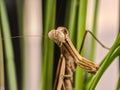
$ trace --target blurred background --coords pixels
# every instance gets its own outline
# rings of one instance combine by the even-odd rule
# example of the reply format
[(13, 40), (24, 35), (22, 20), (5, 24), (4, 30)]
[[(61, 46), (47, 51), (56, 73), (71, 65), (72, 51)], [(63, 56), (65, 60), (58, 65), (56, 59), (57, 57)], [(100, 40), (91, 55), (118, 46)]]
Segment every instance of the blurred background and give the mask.
[[(119, 0), (62, 0), (0, 0), (0, 33), (1, 37), (0, 44), (0, 90), (52, 90), (53, 84), (54, 83), (56, 70), (60, 53), (59, 48), (53, 42), (49, 40), (48, 36), (48, 32), (53, 29), (59, 26), (64, 26), (68, 28), (70, 33), (70, 37), (76, 48), (79, 50), (80, 44), (84, 34), (85, 30), (89, 30), (93, 32), (98, 39), (106, 46), (110, 48), (115, 41), (119, 31), (120, 27), (119, 21), (120, 15), (119, 16), (120, 8), (120, 4)], [(120, 83), (119, 78), (119, 58), (116, 58), (103, 74), (100, 78), (99, 82), (95, 86), (95, 90), (115, 90), (118, 86), (120, 90), (119, 84), (117, 87), (117, 82)], [(97, 42), (94, 41), (92, 46), (92, 40), (90, 34), (88, 34), (85, 43), (84, 47), (85, 51), (82, 55), (91, 60), (94, 60), (98, 65), (102, 62), (109, 51), (100, 46)], [(89, 85), (92, 81), (89, 80), (89, 76), (94, 80), (94, 76), (87, 75), (87, 81), (83, 81), (86, 77), (83, 70), (77, 68), (78, 72), (75, 75), (75, 81), (74, 86), (75, 90), (87, 90), (91, 87)], [(90, 56), (92, 52), (94, 55)]]

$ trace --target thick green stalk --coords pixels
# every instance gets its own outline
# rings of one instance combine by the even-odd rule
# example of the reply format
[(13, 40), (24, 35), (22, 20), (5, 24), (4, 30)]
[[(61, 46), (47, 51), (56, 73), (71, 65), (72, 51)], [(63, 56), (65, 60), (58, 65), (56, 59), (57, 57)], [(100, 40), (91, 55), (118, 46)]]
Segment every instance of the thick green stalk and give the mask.
[(0, 6), (1, 6), (0, 10), (1, 8), (0, 12), (1, 10), (1, 18), (2, 30), (4, 41), (5, 52), (6, 64), (7, 73), (8, 83), (9, 90), (17, 90), (17, 83), (16, 79), (17, 81), (16, 76), (15, 68), (14, 59), (14, 55), (13, 50), (12, 43), (9, 37), (10, 37), (10, 30), (8, 21), (6, 11), (4, 4), (3, 0), (0, 4), (2, 4)]
[[(76, 44), (77, 50), (79, 50), (82, 42), (85, 31), (86, 24), (86, 20), (87, 6), (87, 0), (80, 0), (80, 2), (78, 3), (80, 6), (78, 12), (78, 16), (77, 31), (77, 37)], [(83, 82), (83, 71), (79, 68), (78, 67), (76, 71), (75, 84), (75, 90), (83, 90), (84, 85)]]
[[(77, 24), (77, 19), (76, 21), (77, 15), (77, 0), (72, 0), (70, 3), (70, 8), (69, 13), (66, 13), (66, 19), (69, 14), (68, 27), (70, 33), (70, 37), (74, 45), (75, 45), (76, 41), (76, 37), (77, 27), (76, 28)], [(69, 1), (68, 2), (69, 4)]]
[(44, 21), (43, 26), (43, 33), (46, 38), (43, 39), (43, 59), (42, 74), (42, 90), (51, 90), (52, 88), (52, 76), (53, 70), (52, 72), (53, 68), (53, 42), (51, 42), (48, 38), (48, 34), (49, 30), (53, 29), (55, 26), (55, 19), (56, 15), (55, 17), (56, 5), (56, 0), (46, 0), (44, 4), (44, 12), (43, 16), (44, 14), (43, 23)]

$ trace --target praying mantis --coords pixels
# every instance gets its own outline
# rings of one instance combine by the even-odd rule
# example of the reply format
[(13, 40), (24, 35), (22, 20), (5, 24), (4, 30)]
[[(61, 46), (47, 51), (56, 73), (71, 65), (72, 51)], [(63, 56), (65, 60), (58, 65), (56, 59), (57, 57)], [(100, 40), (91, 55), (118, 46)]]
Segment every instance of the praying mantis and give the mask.
[[(98, 71), (99, 67), (98, 65), (87, 59), (81, 56), (77, 50), (76, 50), (69, 37), (69, 35), (68, 30), (64, 27), (59, 27), (55, 30), (56, 29), (51, 30), (48, 34), (48, 37), (56, 43), (60, 48), (61, 54), (59, 60), (56, 76), (53, 89), (56, 90), (73, 90), (72, 83), (73, 85), (73, 75), (75, 71), (76, 65), (77, 65), (81, 68), (88, 72), (89, 73), (95, 74)], [(104, 48), (109, 49), (106, 47), (99, 41), (95, 38)], [(88, 32), (92, 34), (93, 37), (95, 37), (89, 30)]]
[[(90, 73), (94, 74), (98, 71), (99, 67), (98, 65), (87, 59), (81, 56), (77, 50), (76, 50), (69, 37), (69, 35), (68, 30), (64, 27), (59, 27), (55, 30), (56, 29), (51, 30), (48, 34), (48, 37), (56, 43), (60, 48), (61, 54), (59, 59), (59, 63), (58, 66), (55, 80), (53, 89), (56, 90), (73, 90), (73, 75), (75, 71), (77, 65), (81, 68)], [(21, 38), (25, 36), (16, 36), (14, 37), (11, 38)], [(98, 41), (104, 48), (107, 48), (103, 45)], [(91, 32), (87, 31), (87, 32), (91, 33), (91, 35), (95, 38), (92, 34)], [(25, 37), (31, 37), (33, 36), (29, 35), (27, 36)], [(37, 35), (33, 37), (37, 37), (40, 35)], [(80, 51), (82, 49), (81, 47)], [(86, 32), (85, 35), (87, 34)]]

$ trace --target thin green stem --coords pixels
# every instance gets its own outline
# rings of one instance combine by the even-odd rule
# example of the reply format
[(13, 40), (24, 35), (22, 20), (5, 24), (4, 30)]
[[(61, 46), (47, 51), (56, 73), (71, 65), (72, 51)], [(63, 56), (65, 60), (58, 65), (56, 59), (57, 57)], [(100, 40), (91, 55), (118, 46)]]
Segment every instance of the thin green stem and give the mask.
[[(97, 31), (96, 29), (97, 27), (97, 22), (98, 10), (99, 4), (99, 0), (95, 0), (94, 14), (93, 17), (92, 32), (93, 32), (95, 36)], [(95, 42), (94, 38), (91, 39), (90, 52), (90, 60), (93, 60), (95, 52)]]
[(4, 2), (3, 1), (0, 3), (1, 5), (0, 4), (1, 8), (1, 11), (0, 9), (1, 13), (1, 16), (2, 30), (4, 41), (5, 52), (6, 66), (7, 72), (8, 84), (9, 90), (17, 90), (17, 82), (15, 69), (14, 56), (13, 50), (12, 43), (10, 39), (7, 38), (10, 37), (10, 30), (8, 21), (6, 11)]
[[(0, 38), (0, 90), (5, 89), (4, 84), (5, 80), (4, 82), (4, 62), (3, 59), (4, 61), (3, 56), (3, 52), (2, 39)], [(0, 36), (1, 38), (1, 30), (0, 32)]]
[(119, 90), (120, 88), (120, 70), (119, 72), (119, 76), (116, 87), (116, 90)]
[[(77, 30), (77, 34), (76, 37), (77, 35), (76, 46), (78, 51), (79, 51), (83, 38), (85, 32), (86, 24), (86, 20), (87, 6), (87, 0), (80, 0), (80, 2), (78, 4), (80, 5), (78, 11), (78, 17)], [(75, 90), (83, 90), (84, 86), (83, 81), (83, 71), (79, 68), (76, 69), (75, 85)]]

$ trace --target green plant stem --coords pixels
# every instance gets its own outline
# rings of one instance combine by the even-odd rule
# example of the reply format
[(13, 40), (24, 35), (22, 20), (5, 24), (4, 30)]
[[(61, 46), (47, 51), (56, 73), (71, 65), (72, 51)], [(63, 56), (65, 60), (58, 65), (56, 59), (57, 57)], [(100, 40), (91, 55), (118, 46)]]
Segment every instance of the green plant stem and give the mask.
[[(99, 0), (95, 0), (94, 14), (93, 17), (92, 32), (93, 32), (95, 36), (97, 31), (96, 29), (97, 27), (97, 22), (98, 10), (99, 4)], [(91, 39), (90, 52), (90, 60), (93, 60), (95, 52), (95, 41), (92, 37)]]
[[(42, 71), (42, 90), (52, 90), (52, 82), (53, 66), (53, 50), (54, 52), (53, 47), (53, 42), (51, 42), (48, 38), (44, 38), (43, 41), (43, 64), (42, 68), (43, 66)], [(55, 26), (55, 19), (56, 15), (55, 17), (56, 5), (56, 0), (46, 0), (44, 6), (44, 15), (43, 22), (44, 20), (43, 27), (43, 33), (45, 37), (48, 37), (48, 31), (54, 28)]]
[[(99, 7), (98, 9), (99, 5), (99, 0), (95, 0), (94, 12), (93, 15), (92, 28), (92, 32), (95, 36), (97, 32), (97, 21), (98, 15), (98, 11)], [(92, 37), (90, 40), (90, 49), (88, 59), (92, 61), (94, 60), (95, 52), (95, 39)], [(87, 74), (85, 78), (88, 80), (85, 81), (86, 85), (87, 85), (89, 81), (93, 76), (94, 75), (88, 74)]]
[[(21, 76), (21, 82), (22, 82), (21, 86), (22, 90), (25, 90), (26, 88), (26, 72), (25, 65), (26, 67), (25, 53), (25, 39), (23, 38), (24, 39), (20, 39), (20, 46), (21, 50), (20, 48), (20, 53), (21, 57), (20, 55), (21, 59), (21, 73), (22, 71)], [(24, 8), (23, 0), (16, 0), (17, 8), (18, 22), (19, 27), (18, 25), (19, 29), (20, 36), (21, 34), (23, 36), (24, 35), (23, 28), (24, 24), (23, 26), (24, 21), (23, 23), (24, 20), (23, 17), (24, 17), (23, 12), (23, 8), (24, 10), (23, 6)]]
[(15, 69), (14, 58), (13, 50), (12, 43), (10, 39), (11, 38), (7, 38), (10, 37), (10, 30), (7, 17), (6, 10), (4, 4), (4, 3), (2, 0), (0, 4), (2, 4), (0, 6), (1, 6), (0, 10), (1, 8), (0, 12), (1, 10), (1, 16), (2, 30), (4, 41), (5, 52), (6, 64), (7, 73), (8, 83), (9, 90), (17, 90), (17, 86), (16, 75)]
[(119, 90), (120, 88), (120, 70), (119, 72), (119, 76), (116, 87), (116, 90)]
[[(78, 4), (80, 5), (78, 13), (78, 20), (77, 31), (77, 36), (76, 34), (77, 37), (76, 43), (77, 41), (76, 45), (78, 51), (79, 50), (82, 42), (85, 31), (86, 23), (86, 19), (87, 5), (87, 0), (80, 0), (80, 2)], [(84, 86), (83, 81), (83, 71), (79, 68), (76, 69), (75, 85), (75, 90), (83, 90)]]
[(95, 90), (95, 88), (98, 82), (105, 71), (113, 61), (115, 58), (116, 57), (119, 55), (120, 55), (120, 51), (119, 53), (120, 50), (120, 46), (119, 48), (120, 42), (120, 33), (117, 38), (109, 52), (106, 56), (101, 65), (98, 72), (95, 76), (90, 82), (89, 87), (88, 85), (89, 90)]
[[(67, 17), (69, 13), (69, 15), (68, 28), (70, 33), (70, 37), (74, 45), (75, 45), (76, 41), (76, 34), (77, 30), (76, 25), (77, 27), (77, 21), (76, 23), (77, 19), (76, 21), (77, 15), (77, 0), (72, 0), (70, 4), (70, 10), (69, 11), (71, 12), (67, 13), (66, 12), (66, 17)], [(68, 2), (69, 2), (69, 1), (68, 0)]]
[(1, 34), (1, 30), (0, 33), (0, 90), (4, 88), (4, 67), (3, 54), (3, 50), (2, 43)]

